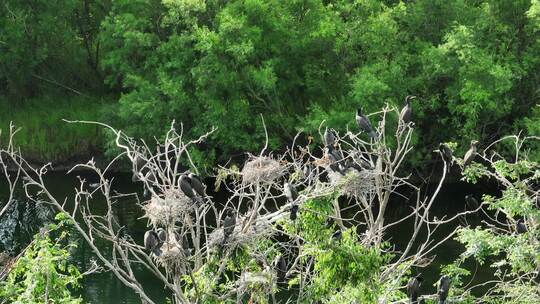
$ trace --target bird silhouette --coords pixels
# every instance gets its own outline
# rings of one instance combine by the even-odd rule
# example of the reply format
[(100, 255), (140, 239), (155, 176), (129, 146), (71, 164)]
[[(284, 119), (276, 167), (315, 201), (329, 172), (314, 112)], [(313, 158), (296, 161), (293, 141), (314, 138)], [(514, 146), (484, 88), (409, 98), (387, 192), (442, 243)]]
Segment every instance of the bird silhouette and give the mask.
[(358, 128), (362, 131), (366, 132), (371, 137), (369, 138), (375, 139), (377, 138), (377, 134), (372, 127), (370, 122), (368, 118), (364, 115), (363, 116), (362, 111), (359, 107), (356, 112), (356, 121)]

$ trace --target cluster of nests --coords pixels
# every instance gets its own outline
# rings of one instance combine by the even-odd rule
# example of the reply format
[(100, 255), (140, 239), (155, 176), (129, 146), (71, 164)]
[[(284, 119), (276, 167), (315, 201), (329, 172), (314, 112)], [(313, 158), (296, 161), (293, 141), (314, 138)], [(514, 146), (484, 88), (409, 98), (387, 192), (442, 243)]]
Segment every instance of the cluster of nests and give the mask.
[(234, 248), (243, 245), (249, 244), (260, 239), (261, 235), (268, 235), (272, 233), (272, 224), (268, 220), (259, 218), (243, 230), (244, 224), (245, 223), (250, 220), (251, 214), (248, 215), (238, 216), (233, 230), (230, 236), (229, 235), (226, 239), (223, 226), (213, 231), (209, 236), (207, 246), (211, 249), (219, 249), (226, 245), (229, 248)]
[(146, 216), (154, 226), (158, 227), (167, 225), (176, 219), (182, 218), (184, 214), (188, 213), (196, 207), (195, 203), (181, 191), (177, 189), (165, 189), (162, 196), (153, 196), (148, 204), (144, 204), (143, 208)]
[(255, 183), (261, 182), (264, 183), (270, 183), (283, 176), (286, 172), (286, 167), (278, 161), (273, 159), (269, 157), (259, 156), (261, 157), (251, 157), (245, 164), (241, 172), (244, 184)]

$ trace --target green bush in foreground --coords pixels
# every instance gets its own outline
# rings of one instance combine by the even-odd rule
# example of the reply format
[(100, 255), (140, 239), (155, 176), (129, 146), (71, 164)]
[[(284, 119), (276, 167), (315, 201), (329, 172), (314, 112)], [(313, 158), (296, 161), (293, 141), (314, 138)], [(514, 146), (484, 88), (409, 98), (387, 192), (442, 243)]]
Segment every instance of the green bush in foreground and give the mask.
[[(63, 241), (67, 238), (69, 234), (61, 213), (57, 217), (60, 221), (56, 224), (51, 224), (42, 232), (36, 234), (33, 242), (27, 249), (25, 253), (16, 263), (12, 269), (6, 281), (0, 285), (0, 300), (4, 303), (39, 304), (40, 303), (63, 303), (68, 304), (82, 303), (82, 299), (73, 297), (69, 289), (80, 287), (79, 282), (82, 276), (78, 269), (69, 262), (69, 250), (75, 244), (63, 245)], [(51, 236), (55, 232), (59, 232), (59, 236), (55, 238)]]

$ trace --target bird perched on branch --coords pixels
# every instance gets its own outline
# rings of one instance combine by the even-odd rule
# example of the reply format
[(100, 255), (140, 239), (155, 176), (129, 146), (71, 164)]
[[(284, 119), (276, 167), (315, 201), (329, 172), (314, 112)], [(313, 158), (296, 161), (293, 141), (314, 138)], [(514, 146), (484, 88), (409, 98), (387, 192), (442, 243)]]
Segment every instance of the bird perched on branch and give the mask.
[(192, 185), (191, 181), (188, 175), (182, 174), (178, 182), (181, 190), (184, 194), (194, 202), (198, 204), (204, 203), (202, 199), (194, 189)]
[(438, 290), (439, 304), (445, 304), (449, 294), (449, 291), (451, 282), (450, 277), (446, 276), (448, 275), (444, 275), (440, 278), (439, 283)]
[(407, 294), (410, 300), (410, 304), (418, 304), (418, 298), (420, 294), (420, 287), (423, 280), (423, 278), (419, 275), (417, 276), (412, 278), (408, 281), (407, 288)]
[(522, 234), (527, 232), (528, 230), (526, 225), (523, 219), (519, 219), (516, 224), (516, 231), (518, 234)]
[(412, 111), (411, 100), (416, 98), (415, 96), (409, 95), (405, 97), (405, 105), (402, 109), (399, 116), (399, 120), (402, 121), (403, 121), (404, 124), (408, 124), (411, 122), (412, 118)]
[(477, 140), (472, 140), (470, 144), (470, 148), (466, 153), (463, 159), (463, 164), (464, 168), (468, 166), (472, 162), (476, 155), (477, 151), (477, 146), (476, 146), (478, 142)]
[(199, 178), (195, 174), (191, 173), (189, 173), (188, 177), (193, 190), (195, 190), (196, 194), (202, 197), (205, 197), (206, 195), (206, 188)]
[(445, 163), (449, 164), (448, 165), (448, 171), (450, 171), (450, 168), (453, 162), (453, 154), (451, 149), (444, 143), (440, 143), (439, 146), (439, 150)]
[(274, 263), (274, 268), (275, 266), (277, 277), (277, 282), (282, 284), (285, 280), (287, 272), (287, 264), (285, 258), (281, 253), (276, 259)]
[(364, 115), (363, 116), (362, 111), (359, 107), (356, 112), (356, 123), (360, 130), (366, 132), (371, 137), (369, 138), (375, 139), (377, 138), (377, 134), (372, 127), (370, 122), (368, 118)]
[(328, 157), (330, 161), (330, 169), (332, 169), (332, 171), (340, 173), (341, 175), (345, 175), (346, 168), (344, 167), (343, 158), (342, 154), (331, 146), (327, 146)]
[(478, 209), (480, 205), (479, 203), (473, 195), (469, 194), (465, 196), (465, 201), (467, 206), (469, 210), (474, 210)]
[(145, 249), (151, 251), (154, 255), (159, 256), (161, 255), (161, 246), (163, 245), (163, 241), (161, 240), (160, 239), (159, 235), (154, 230), (150, 230), (145, 232), (144, 239), (144, 243)]
[(334, 146), (336, 139), (336, 138), (332, 129), (326, 128), (324, 134), (324, 143), (326, 147), (330, 146)]

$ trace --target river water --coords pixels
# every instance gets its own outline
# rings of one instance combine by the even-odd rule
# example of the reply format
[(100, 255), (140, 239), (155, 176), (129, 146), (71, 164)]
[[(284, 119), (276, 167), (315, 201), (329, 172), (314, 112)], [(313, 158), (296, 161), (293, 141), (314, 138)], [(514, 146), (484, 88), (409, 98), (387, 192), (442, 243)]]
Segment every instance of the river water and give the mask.
[[(52, 217), (53, 213), (46, 207), (27, 203), (23, 198), (23, 193), (19, 192), (17, 202), (0, 221), (0, 251), (17, 252), (27, 244), (43, 222)], [(108, 272), (87, 275), (81, 282), (82, 288), (75, 292), (82, 297), (85, 303), (116, 304), (129, 304), (140, 303), (139, 297), (126, 287), (112, 274)], [(464, 183), (445, 184), (432, 210), (432, 214), (440, 218), (446, 215), (451, 216), (465, 208), (464, 195), (472, 193), (479, 199), (483, 192), (492, 193), (497, 189), (469, 185)], [(462, 246), (454, 240), (450, 240), (441, 246), (435, 251), (436, 257), (433, 263), (428, 267), (418, 270), (425, 279), (423, 292), (435, 292), (434, 285), (440, 275), (440, 266), (451, 262), (456, 259), (463, 250)], [(136, 205), (133, 199), (126, 198), (118, 201), (115, 207), (115, 212), (118, 222), (137, 240), (141, 240), (146, 229), (146, 220), (140, 218), (142, 214), (140, 207)], [(47, 183), (51, 190), (57, 198), (71, 197), (78, 182), (76, 177), (81, 176), (91, 183), (95, 181), (95, 176), (79, 172), (68, 175), (64, 172), (54, 172), (48, 174)], [(135, 267), (140, 281), (143, 285), (148, 295), (157, 303), (165, 303), (168, 293), (158, 281), (150, 274), (140, 267)], [(71, 240), (79, 245), (70, 253), (73, 261), (82, 271), (86, 270), (94, 258), (91, 249), (77, 235), (73, 235)], [(387, 238), (398, 249), (407, 244), (412, 229), (410, 223), (405, 223), (389, 230)], [(113, 189), (123, 193), (137, 192), (142, 196), (142, 184), (131, 183), (131, 176), (127, 174), (114, 174), (113, 179)], [(398, 219), (410, 211), (411, 206), (406, 202), (397, 200), (391, 202), (387, 215), (389, 220)], [(471, 261), (465, 264), (471, 272), (475, 273), (474, 282), (480, 282), (491, 278), (489, 267), (479, 267)], [(98, 212), (106, 209), (103, 199), (95, 198), (92, 202), (94, 210)], [(5, 183), (0, 183), (0, 202), (5, 202), (7, 195), (7, 188)], [(453, 225), (447, 225), (439, 230), (440, 235), (448, 234), (459, 222)], [(467, 218), (469, 224), (476, 224), (481, 219), (474, 217)], [(224, 195), (216, 194), (216, 200), (224, 199)], [(99, 243), (98, 246), (105, 248), (106, 243)], [(479, 188), (488, 190), (479, 192)]]

